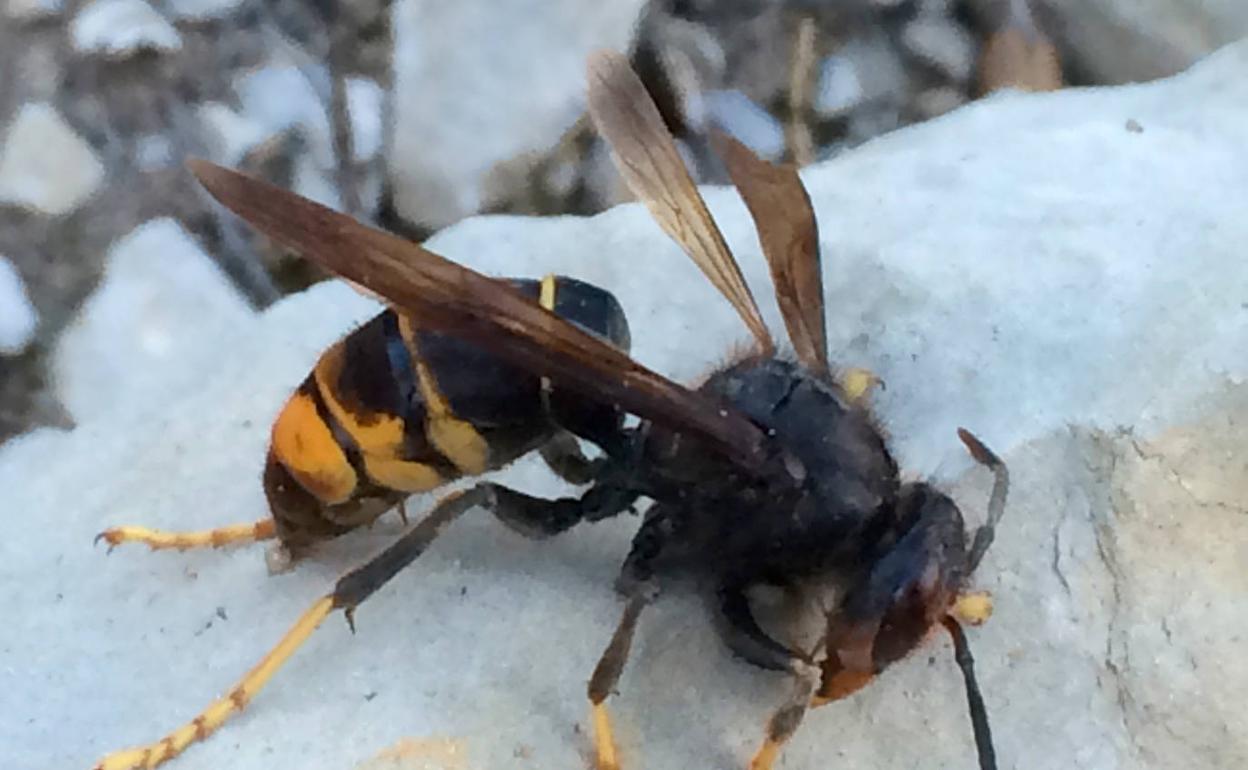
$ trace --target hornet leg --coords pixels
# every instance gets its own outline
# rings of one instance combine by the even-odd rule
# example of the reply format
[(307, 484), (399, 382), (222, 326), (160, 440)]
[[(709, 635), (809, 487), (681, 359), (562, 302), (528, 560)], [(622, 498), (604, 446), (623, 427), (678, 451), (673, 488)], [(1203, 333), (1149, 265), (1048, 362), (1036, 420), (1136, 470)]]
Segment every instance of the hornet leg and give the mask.
[(488, 509), (503, 522), (523, 533), (541, 536), (563, 531), (580, 520), (581, 501), (576, 499), (544, 500), (493, 484), (485, 483), (443, 498), (425, 518), (371, 560), (340, 578), (333, 591), (316, 601), (295, 623), (277, 644), (221, 698), (215, 701), (193, 719), (155, 743), (113, 753), (103, 758), (94, 770), (127, 770), (154, 768), (175, 757), (193, 743), (204, 740), (232, 717), (242, 711), (282, 666), (334, 610), (341, 608), (354, 631), (354, 610), (400, 571), (417, 559), (445, 528), (467, 511), (478, 506)]
[(106, 541), (110, 551), (119, 544), (133, 542), (145, 544), (153, 550), (174, 549), (181, 550), (206, 547), (218, 548), (223, 546), (254, 542), (275, 538), (275, 525), (273, 519), (267, 518), (254, 522), (237, 524), (206, 530), (177, 532), (152, 529), (140, 526), (120, 526), (107, 529), (96, 536), (95, 542)]
[(596, 770), (619, 770), (620, 766), (609, 715), (605, 702), (615, 689), (629, 655), (639, 615), (643, 608), (657, 598), (658, 588), (654, 579), (652, 562), (660, 553), (671, 534), (670, 519), (660, 511), (654, 511), (645, 521), (635, 537), (617, 583), (617, 589), (627, 601), (620, 621), (592, 674), (588, 687), (594, 736)]
[(789, 696), (773, 713), (766, 726), (764, 742), (750, 762), (749, 770), (771, 770), (784, 745), (800, 725), (821, 677), (820, 669), (802, 653), (791, 649), (772, 638), (758, 625), (744, 591), (746, 586), (734, 581), (723, 584), (719, 590), (719, 629), (725, 642), (734, 654), (759, 667), (772, 670), (788, 671), (793, 678), (793, 688)]

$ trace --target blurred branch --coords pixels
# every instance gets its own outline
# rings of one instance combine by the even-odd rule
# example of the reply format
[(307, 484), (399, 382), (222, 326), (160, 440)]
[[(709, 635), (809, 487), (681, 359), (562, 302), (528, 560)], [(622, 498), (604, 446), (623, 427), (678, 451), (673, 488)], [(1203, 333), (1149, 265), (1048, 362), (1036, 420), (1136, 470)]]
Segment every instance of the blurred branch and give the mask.
[(800, 168), (813, 162), (815, 156), (813, 135), (809, 124), (812, 107), (814, 85), (816, 37), (817, 32), (816, 19), (807, 13), (801, 16), (796, 26), (790, 58), (788, 94), (788, 120), (786, 126), (786, 145), (791, 159)]
[[(278, 43), (290, 53), (292, 60), (316, 93), (327, 117), (335, 166), (335, 183), (344, 212), (359, 217), (362, 207), (354, 158), (354, 148), (346, 84), (347, 61), (351, 46), (347, 26), (339, 23), (340, 13), (339, 0), (315, 0), (310, 4), (320, 21), (323, 38), (317, 53), (311, 53), (286, 33), (272, 11), (260, 4), (266, 20), (266, 28), (272, 30)], [(324, 61), (329, 78), (328, 91), (324, 80), (317, 71), (319, 61)]]
[(1037, 25), (1028, 0), (1007, 0), (1008, 6), (1000, 26), (989, 36), (981, 53), (979, 67), (979, 93), (983, 96), (999, 89), (1012, 88), (1028, 91), (1049, 91), (1061, 88), (1063, 81), (1059, 56), (1053, 44)]

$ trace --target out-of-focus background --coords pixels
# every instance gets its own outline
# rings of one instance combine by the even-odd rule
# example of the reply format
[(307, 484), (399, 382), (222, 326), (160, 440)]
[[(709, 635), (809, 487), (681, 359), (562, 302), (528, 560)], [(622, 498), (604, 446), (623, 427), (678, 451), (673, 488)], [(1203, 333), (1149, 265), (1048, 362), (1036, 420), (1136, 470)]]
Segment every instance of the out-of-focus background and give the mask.
[[(914, 122), (934, 118), (1000, 86), (1039, 88), (1138, 81), (1175, 73), (1218, 46), (1248, 32), (1248, 5), (1234, 0), (817, 0), (500, 0), (492, 2), (225, 0), (3, 0), (0, 18), (0, 441), (39, 425), (72, 425), (73, 417), (57, 387), (52, 352), (105, 271), (146, 270), (126, 254), (175, 252), (191, 242), (214, 259), (243, 302), (258, 309), (321, 278), (308, 265), (267, 245), (209, 203), (181, 166), (188, 155), (241, 168), (418, 239), (476, 212), (509, 212), (549, 215), (600, 211), (626, 197), (583, 117), (583, 60), (599, 46), (629, 50), (703, 181), (720, 181), (720, 172), (702, 140), (709, 125), (721, 126), (769, 158), (809, 164)], [(143, 354), (180, 344), (156, 323), (149, 337), (126, 341)], [(107, 361), (97, 388), (107, 390)]]

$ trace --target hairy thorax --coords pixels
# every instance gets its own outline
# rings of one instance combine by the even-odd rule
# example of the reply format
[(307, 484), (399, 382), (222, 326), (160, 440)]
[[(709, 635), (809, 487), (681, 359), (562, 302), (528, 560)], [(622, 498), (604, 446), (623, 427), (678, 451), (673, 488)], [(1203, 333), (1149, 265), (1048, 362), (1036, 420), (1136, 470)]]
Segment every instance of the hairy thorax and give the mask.
[(760, 480), (723, 467), (692, 446), (679, 446), (681, 439), (660, 433), (651, 443), (650, 456), (660, 455), (666, 472), (686, 480), (680, 499), (659, 502), (679, 509), (687, 544), (711, 555), (718, 572), (765, 579), (769, 573), (798, 574), (845, 566), (856, 560), (893, 525), (898, 469), (868, 411), (852, 402), (836, 383), (820, 379), (799, 365), (782, 359), (753, 357), (716, 371), (699, 390), (716, 396), (766, 430), (776, 461)]

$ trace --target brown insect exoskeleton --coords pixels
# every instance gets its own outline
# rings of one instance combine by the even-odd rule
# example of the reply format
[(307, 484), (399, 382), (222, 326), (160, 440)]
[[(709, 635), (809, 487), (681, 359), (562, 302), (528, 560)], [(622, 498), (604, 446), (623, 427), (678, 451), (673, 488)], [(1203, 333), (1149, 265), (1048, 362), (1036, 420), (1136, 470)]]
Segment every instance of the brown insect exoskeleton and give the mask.
[[(987, 720), (958, 616), (981, 621), (990, 611), (984, 598), (965, 591), (1003, 513), (1009, 476), (1000, 460), (966, 430), (958, 434), (974, 458), (996, 475), (985, 524), (969, 540), (955, 502), (926, 483), (904, 483), (864, 400), (871, 378), (832, 370), (827, 353), (819, 244), (812, 206), (795, 170), (767, 165), (734, 140), (719, 136), (717, 146), (756, 224), (796, 360), (779, 354), (738, 267), (643, 86), (620, 55), (603, 52), (589, 62), (589, 110), (632, 190), (739, 313), (754, 338), (753, 349), (717, 370), (692, 391), (630, 360), (622, 312), (608, 293), (563, 278), (536, 282), (487, 278), (422, 248), (282, 190), (202, 161), (190, 167), (216, 199), (274, 239), (385, 299), (392, 309), (329, 351), (278, 419), (266, 479), (277, 536), (298, 548), (372, 519), (412, 488), (503, 464), (534, 448), (590, 485), (579, 497), (542, 500), (488, 481), (447, 497), (374, 559), (345, 575), (227, 695), (159, 742), (107, 756), (98, 770), (157, 766), (206, 736), (247, 705), (284, 661), (336, 608), (350, 614), (377, 589), (414, 561), (459, 515), (481, 507), (521, 533), (543, 537), (624, 512), (643, 497), (652, 501), (621, 569), (622, 617), (589, 681), (596, 761), (600, 770), (619, 767), (605, 701), (618, 682), (642, 611), (658, 596), (663, 574), (674, 565), (691, 568), (711, 581), (725, 641), (735, 654), (756, 665), (788, 673), (792, 692), (771, 716), (751, 770), (769, 769), (810, 706), (847, 696), (914, 649), (939, 625), (949, 630), (964, 675), (981, 768), (995, 767)], [(780, 643), (756, 622), (746, 595), (751, 585), (831, 575), (843, 588), (815, 653)], [(564, 450), (575, 436), (599, 446), (603, 456), (591, 462)], [(114, 538), (191, 545), (191, 540), (124, 529)], [(451, 375), (456, 355), (469, 362), (466, 375)], [(504, 388), (485, 375), (500, 370), (511, 374)], [(283, 431), (300, 433), (303, 454)], [(642, 418), (630, 428), (623, 415)]]

